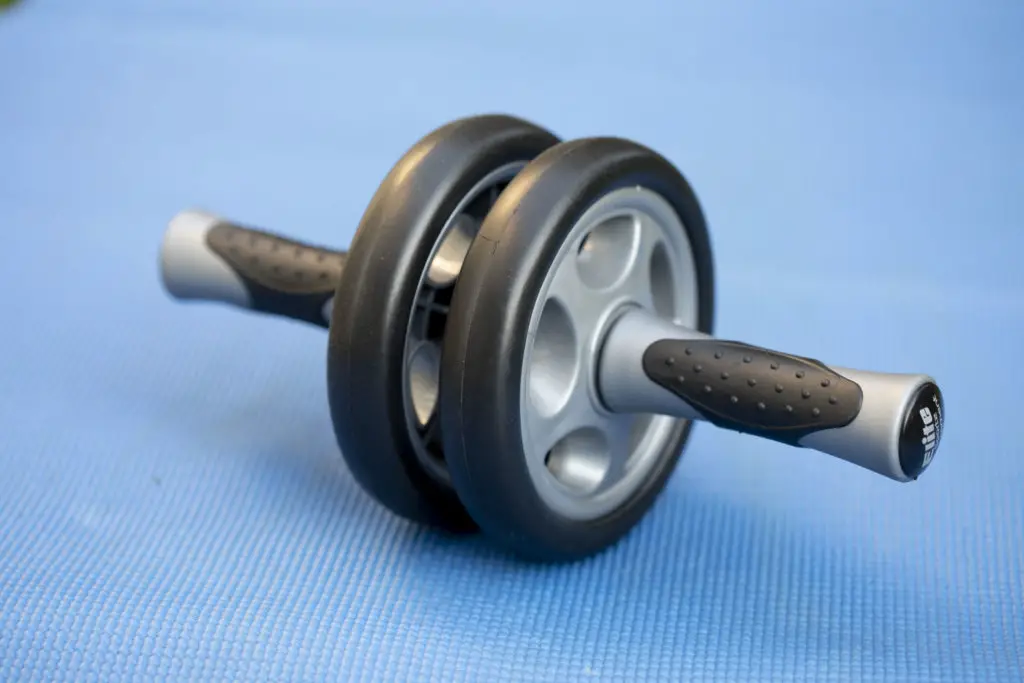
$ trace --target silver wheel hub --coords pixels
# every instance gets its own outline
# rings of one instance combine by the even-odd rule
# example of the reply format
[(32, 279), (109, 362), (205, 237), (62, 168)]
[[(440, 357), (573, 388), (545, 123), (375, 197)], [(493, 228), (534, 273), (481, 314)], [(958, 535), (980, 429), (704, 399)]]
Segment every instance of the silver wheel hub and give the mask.
[(594, 204), (570, 231), (545, 280), (531, 318), (521, 381), (521, 412), (522, 438), (529, 474), (538, 494), (552, 510), (569, 519), (590, 520), (604, 516), (626, 502), (647, 480), (677, 432), (678, 418), (650, 415), (615, 415), (602, 406), (597, 386), (596, 369), (601, 340), (617, 316), (631, 307), (639, 307), (677, 324), (696, 328), (699, 311), (695, 261), (685, 229), (673, 208), (657, 194), (641, 188), (626, 188), (610, 193)]

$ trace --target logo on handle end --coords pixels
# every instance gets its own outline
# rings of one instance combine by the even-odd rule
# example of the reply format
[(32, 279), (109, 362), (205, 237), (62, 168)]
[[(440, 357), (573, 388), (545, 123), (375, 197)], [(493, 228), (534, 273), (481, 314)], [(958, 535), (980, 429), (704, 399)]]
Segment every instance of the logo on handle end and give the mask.
[(908, 478), (916, 480), (930, 464), (937, 450), (941, 438), (943, 426), (943, 402), (940, 390), (934, 382), (926, 382), (917, 390), (910, 403), (904, 418), (899, 439), (899, 459), (902, 470)]

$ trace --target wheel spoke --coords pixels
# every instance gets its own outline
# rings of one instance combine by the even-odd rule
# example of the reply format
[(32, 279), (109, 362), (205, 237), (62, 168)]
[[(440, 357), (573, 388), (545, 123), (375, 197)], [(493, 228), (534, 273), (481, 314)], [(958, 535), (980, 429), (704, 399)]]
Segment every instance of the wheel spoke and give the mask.
[(530, 419), (530, 454), (542, 464), (554, 447), (573, 432), (583, 429), (600, 427), (603, 418), (598, 414), (585, 390), (579, 388), (572, 393), (564, 407), (551, 417), (533, 414)]
[(609, 459), (608, 472), (598, 492), (611, 488), (627, 474), (634, 446), (633, 429), (638, 417), (630, 415), (617, 415), (604, 418), (602, 425), (608, 444)]
[(610, 292), (596, 292), (583, 281), (577, 268), (562, 267), (556, 275), (549, 290), (549, 297), (557, 298), (566, 308), (579, 338), (587, 337), (592, 333), (606, 311), (608, 302), (614, 294)]
[(635, 256), (628, 271), (618, 284), (614, 288), (613, 296), (625, 295), (641, 306), (650, 310), (655, 308), (654, 298), (651, 285), (652, 279), (651, 265), (655, 250), (661, 243), (660, 230), (657, 225), (653, 224), (653, 219), (642, 213), (637, 213), (636, 217), (639, 227), (639, 237)]
[(536, 417), (530, 428), (532, 467), (544, 472), (561, 488), (576, 494), (588, 494), (605, 484), (611, 462), (605, 416), (598, 413), (585, 389), (581, 387), (573, 394), (563, 410), (549, 418)]

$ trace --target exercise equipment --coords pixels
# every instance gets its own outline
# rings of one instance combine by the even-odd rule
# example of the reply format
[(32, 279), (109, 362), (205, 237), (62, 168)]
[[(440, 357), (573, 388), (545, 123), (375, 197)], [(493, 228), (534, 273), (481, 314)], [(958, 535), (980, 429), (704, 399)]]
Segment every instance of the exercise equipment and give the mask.
[(161, 272), (166, 291), (180, 300), (214, 301), (328, 327), (328, 399), (336, 439), (354, 478), (382, 504), (403, 517), (459, 533), (481, 529), (503, 547), (533, 559), (570, 561), (591, 555), (616, 542), (644, 516), (680, 459), (695, 420), (832, 455), (897, 481), (913, 481), (929, 466), (942, 434), (943, 395), (930, 375), (858, 371), (713, 336), (714, 267), (705, 218), (690, 184), (670, 162), (642, 145), (616, 137), (564, 141), (537, 125), (515, 117), (491, 115), (462, 118), (427, 134), (398, 161), (372, 198), (347, 253), (297, 242), (198, 210), (183, 211), (170, 222), (161, 248)]

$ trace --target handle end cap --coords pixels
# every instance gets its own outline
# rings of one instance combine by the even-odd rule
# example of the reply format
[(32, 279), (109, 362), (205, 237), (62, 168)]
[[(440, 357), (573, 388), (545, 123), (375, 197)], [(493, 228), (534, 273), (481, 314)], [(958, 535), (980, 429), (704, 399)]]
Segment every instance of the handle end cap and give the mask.
[(250, 296), (245, 284), (236, 271), (209, 247), (208, 234), (212, 229), (223, 222), (217, 215), (200, 210), (187, 210), (179, 213), (171, 220), (164, 234), (159, 254), (161, 280), (164, 288), (174, 299), (185, 300), (217, 301), (245, 308), (250, 308)]
[(927, 381), (919, 387), (910, 401), (902, 423), (899, 439), (899, 462), (904, 474), (911, 480), (916, 480), (932, 462), (941, 438), (943, 426), (943, 400), (941, 392), (935, 382)]

